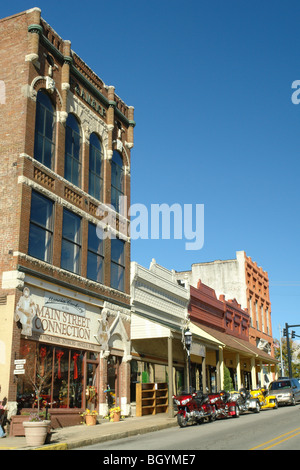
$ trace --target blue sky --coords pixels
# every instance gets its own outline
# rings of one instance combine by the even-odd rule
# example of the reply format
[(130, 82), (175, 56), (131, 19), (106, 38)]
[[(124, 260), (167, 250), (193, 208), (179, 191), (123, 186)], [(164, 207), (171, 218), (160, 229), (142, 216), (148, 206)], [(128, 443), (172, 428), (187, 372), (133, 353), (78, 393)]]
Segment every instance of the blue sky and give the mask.
[(151, 204), (204, 204), (204, 247), (197, 251), (186, 251), (185, 240), (137, 240), (132, 242), (132, 259), (148, 268), (152, 258), (169, 269), (188, 270), (192, 263), (235, 258), (236, 250), (243, 250), (269, 274), (272, 309), (273, 337), (279, 337), (278, 324), (300, 324), (299, 223), (299, 186), (300, 106), (292, 103), (292, 83), (300, 78), (299, 1), (258, 0), (188, 0), (184, 2), (174, 0), (88, 1), (40, 2), (12, 1), (1, 4), (1, 18), (37, 6), (41, 8), (43, 18), (65, 39), (71, 40), (73, 50), (109, 85), (115, 85), (117, 94), (128, 104), (135, 107), (135, 144), (132, 154), (132, 203), (145, 204), (149, 209)]

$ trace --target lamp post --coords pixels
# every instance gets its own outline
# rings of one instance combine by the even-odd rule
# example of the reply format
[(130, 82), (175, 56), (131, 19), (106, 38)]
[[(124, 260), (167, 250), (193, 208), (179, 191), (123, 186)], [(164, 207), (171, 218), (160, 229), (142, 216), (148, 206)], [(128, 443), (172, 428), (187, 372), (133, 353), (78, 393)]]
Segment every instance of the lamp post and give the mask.
[(189, 389), (190, 393), (192, 393), (191, 374), (191, 367), (190, 356), (190, 352), (192, 341), (192, 334), (188, 328), (185, 332), (184, 336), (185, 338), (185, 345), (187, 350), (188, 358), (188, 369), (189, 385)]

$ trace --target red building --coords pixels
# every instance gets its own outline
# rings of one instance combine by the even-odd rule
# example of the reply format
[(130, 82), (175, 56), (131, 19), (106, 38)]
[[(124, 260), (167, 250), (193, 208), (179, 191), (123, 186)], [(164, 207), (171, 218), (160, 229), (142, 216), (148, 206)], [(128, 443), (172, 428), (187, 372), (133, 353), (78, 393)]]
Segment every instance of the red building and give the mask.
[[(255, 347), (249, 340), (250, 318), (247, 310), (242, 309), (235, 299), (226, 301), (222, 294), (218, 299), (214, 290), (199, 280), (197, 287), (190, 286), (190, 298), (189, 313), (191, 322), (215, 338), (223, 344), (216, 353), (214, 364), (211, 357), (203, 357), (202, 361), (212, 365), (206, 365), (202, 363), (202, 380), (205, 373), (210, 390), (222, 388), (223, 382), (224, 365), (229, 369), (235, 387), (239, 388), (244, 385), (247, 388), (255, 388), (259, 382), (268, 382), (267, 378), (262, 375), (262, 364), (274, 365), (274, 359), (269, 355), (263, 351)], [(192, 380), (197, 376), (197, 365), (193, 365)]]

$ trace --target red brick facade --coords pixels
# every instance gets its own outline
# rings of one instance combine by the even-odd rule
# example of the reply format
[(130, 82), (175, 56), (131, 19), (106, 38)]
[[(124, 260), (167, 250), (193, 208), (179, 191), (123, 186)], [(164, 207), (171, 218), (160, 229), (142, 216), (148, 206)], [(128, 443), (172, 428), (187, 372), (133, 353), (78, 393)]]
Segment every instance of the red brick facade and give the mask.
[[(2, 392), (8, 394), (8, 400), (14, 401), (16, 397), (17, 382), (13, 372), (13, 363), (20, 353), (21, 329), (11, 318), (29, 277), (33, 277), (37, 286), (39, 278), (43, 287), (51, 285), (55, 292), (66, 292), (70, 288), (74, 294), (83, 296), (92, 304), (97, 301), (99, 306), (112, 305), (112, 313), (108, 314), (107, 324), (109, 328), (115, 323), (118, 309), (123, 310), (122, 331), (128, 341), (130, 337), (130, 316), (126, 317), (130, 307), (130, 241), (126, 228), (127, 220), (117, 214), (112, 223), (113, 232), (117, 237), (125, 232), (124, 251), (124, 286), (121, 290), (111, 287), (111, 241), (109, 237), (104, 240), (103, 259), (103, 282), (99, 283), (87, 277), (88, 253), (88, 228), (90, 223), (96, 225), (100, 221), (107, 218), (107, 211), (99, 212), (98, 207), (101, 202), (105, 208), (111, 204), (111, 173), (113, 152), (118, 151), (123, 163), (123, 193), (127, 198), (127, 209), (130, 203), (130, 155), (133, 144), (133, 107), (128, 106), (118, 97), (113, 86), (107, 87), (102, 81), (71, 48), (70, 41), (62, 39), (42, 18), (39, 8), (34, 9), (0, 20), (0, 78), (5, 90), (5, 102), (0, 103), (0, 140), (1, 218), (0, 243), (0, 270), (2, 274), (2, 282), (0, 286), (1, 306), (5, 311), (2, 317), (10, 326), (6, 339), (0, 338), (6, 346), (11, 343), (11, 352), (5, 356), (10, 359), (10, 382), (2, 385)], [(47, 262), (28, 255), (33, 190), (53, 202), (53, 228), (51, 261)], [(55, 113), (55, 150), (50, 168), (34, 158), (35, 146), (37, 93), (42, 89), (50, 99)], [(61, 268), (62, 250), (63, 214), (65, 209), (77, 215), (81, 220), (80, 245), (80, 267), (77, 273)], [(75, 115), (80, 127), (81, 137), (80, 160), (81, 170), (78, 186), (65, 178), (66, 120), (70, 113)], [(103, 197), (101, 201), (89, 194), (89, 169), (90, 135), (96, 133), (101, 143), (103, 158)], [(123, 361), (120, 370), (119, 385), (120, 397), (129, 397), (129, 362)], [(101, 358), (99, 400), (105, 402), (103, 391), (107, 387), (105, 366), (107, 355)], [(7, 300), (10, 295), (13, 299), (13, 309), (7, 307)], [(110, 349), (111, 355), (115, 349), (111, 339)], [(114, 351), (122, 356), (122, 351)]]
[(207, 326), (216, 330), (246, 341), (249, 341), (249, 324), (250, 322), (248, 312), (242, 309), (235, 299), (233, 300), (226, 301), (224, 296), (220, 296), (220, 299), (217, 298), (214, 290), (208, 286), (204, 284), (199, 280), (197, 288), (190, 286), (191, 301), (190, 302), (189, 312), (191, 321), (194, 321), (202, 325)]

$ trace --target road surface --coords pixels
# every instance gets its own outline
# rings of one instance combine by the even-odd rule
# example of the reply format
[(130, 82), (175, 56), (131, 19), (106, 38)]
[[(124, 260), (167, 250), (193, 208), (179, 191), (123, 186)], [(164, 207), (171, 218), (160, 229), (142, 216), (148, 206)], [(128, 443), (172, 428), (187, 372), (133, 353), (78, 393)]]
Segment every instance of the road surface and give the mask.
[[(144, 453), (136, 452), (137, 458), (141, 460), (141, 456), (151, 455), (151, 451), (170, 451), (168, 455), (174, 454), (183, 451), (182, 455), (193, 455), (192, 451), (207, 450), (300, 450), (300, 405), (280, 407), (276, 410), (272, 409), (264, 410), (259, 413), (246, 413), (237, 418), (232, 418), (217, 420), (216, 422), (190, 426), (186, 428), (172, 427), (164, 430), (98, 444), (77, 449), (80, 450), (99, 450), (106, 451), (105, 455), (114, 455), (112, 451), (131, 451), (133, 456), (135, 451), (148, 451)], [(187, 464), (193, 464), (191, 456)], [(122, 463), (115, 460), (114, 464)]]

